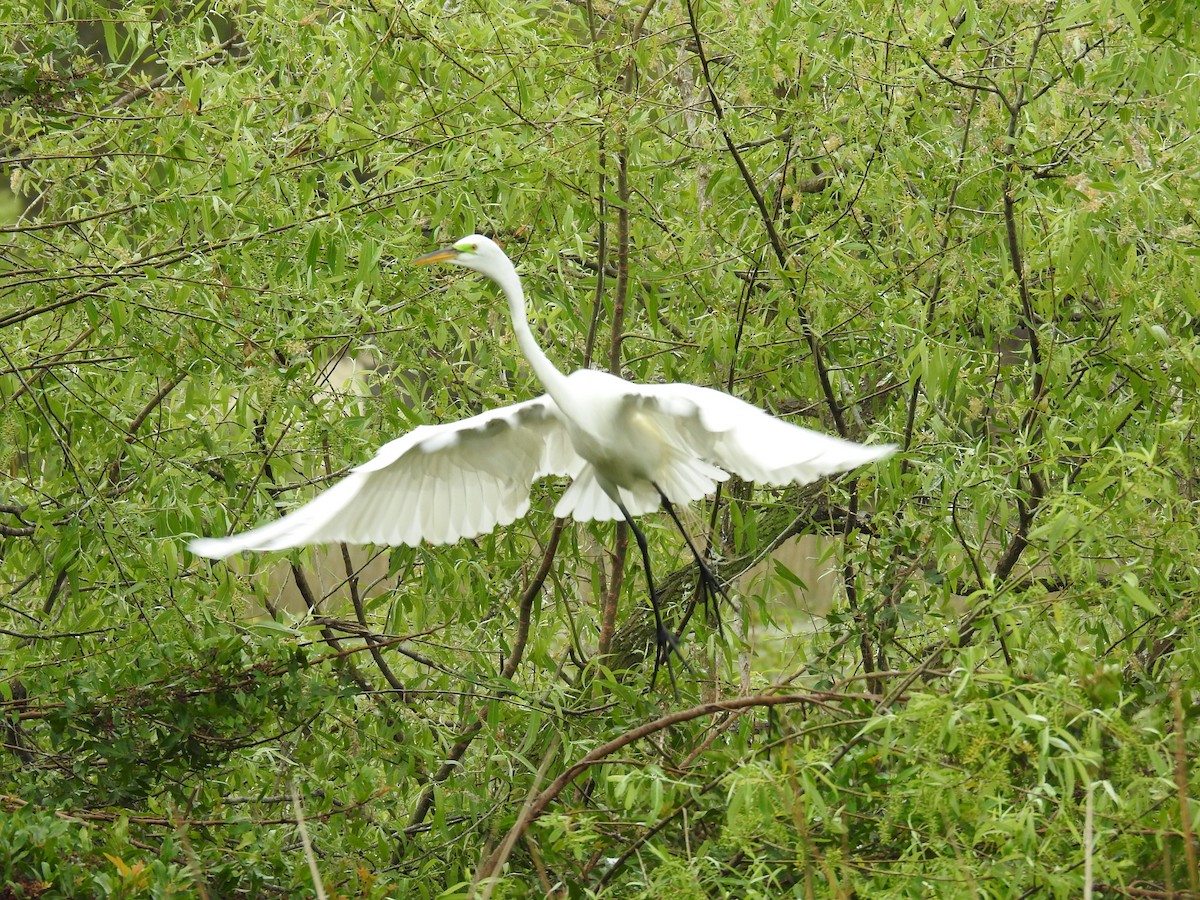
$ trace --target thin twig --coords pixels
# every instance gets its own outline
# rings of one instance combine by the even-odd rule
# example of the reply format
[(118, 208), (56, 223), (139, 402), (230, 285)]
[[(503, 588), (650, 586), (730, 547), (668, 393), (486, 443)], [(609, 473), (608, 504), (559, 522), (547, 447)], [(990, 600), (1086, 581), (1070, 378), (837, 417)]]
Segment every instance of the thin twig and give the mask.
[(551, 764), (557, 756), (560, 745), (560, 734), (556, 730), (528, 789), (527, 795), (517, 819), (501, 843), (486, 860), (482, 862), (476, 874), (469, 897), (473, 895), (475, 887), (482, 882), (484, 887), (479, 900), (489, 900), (499, 879), (496, 877), (504, 865), (520, 837), (524, 834), (525, 828), (530, 818), (537, 792)]
[(1200, 897), (1200, 867), (1197, 860), (1197, 850), (1192, 825), (1192, 818), (1190, 810), (1188, 769), (1189, 761), (1186, 738), (1185, 721), (1179, 680), (1175, 679), (1171, 689), (1174, 715), (1175, 747), (1175, 779), (1179, 802), (1180, 815), (1189, 885), (1192, 897)]
[(686, 0), (685, 5), (708, 96), (722, 137), (758, 210), (779, 268), (779, 273), (796, 301), (795, 307), (801, 330), (809, 345), (823, 395), (839, 435), (847, 437), (847, 429), (841, 407), (834, 392), (823, 350), (790, 276), (790, 254), (777, 228), (760, 189), (726, 127), (723, 107), (716, 92), (692, 0)]
[(296, 780), (292, 778), (291, 785), (291, 795), (295, 819), (302, 844), (306, 861), (311, 875), (316, 895), (319, 900), (326, 900), (327, 897), (307, 829), (301, 804), (299, 792)]
[(154, 78), (145, 84), (131, 90), (119, 97), (109, 105), (108, 110), (114, 110), (128, 105), (178, 76), (182, 72), (188, 69), (196, 67), (218, 56), (222, 56), (242, 38), (236, 33), (201, 57), (186, 62), (174, 69)]

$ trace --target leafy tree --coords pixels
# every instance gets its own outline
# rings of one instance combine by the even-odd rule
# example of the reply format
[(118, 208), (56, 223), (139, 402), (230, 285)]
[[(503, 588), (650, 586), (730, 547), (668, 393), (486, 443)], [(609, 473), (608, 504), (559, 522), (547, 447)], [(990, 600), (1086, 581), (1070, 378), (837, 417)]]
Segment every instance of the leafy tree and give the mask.
[[(1198, 546), (1193, 428), (1200, 371), (1197, 239), (1200, 13), (1186, 0), (667, 3), (527, 2), (133, 5), (11, 0), (0, 14), (0, 136), (9, 190), (0, 197), (0, 638), (3, 642), (0, 864), (4, 896), (297, 895), (323, 890), (345, 896), (1191, 896), (1200, 893), (1195, 836)], [(562, 367), (605, 366), (635, 379), (716, 385), (813, 428), (904, 445), (896, 459), (826, 484), (778, 492), (732, 482), (688, 520), (731, 579), (798, 534), (821, 537), (836, 603), (821, 619), (780, 599), (805, 579), (779, 561), (721, 627), (696, 601), (690, 557), (667, 520), (646, 519), (674, 622), (688, 625), (681, 697), (647, 689), (648, 601), (623, 528), (554, 522), (555, 484), (539, 485), (530, 516), (496, 533), (449, 547), (311, 551), (209, 566), (183, 551), (187, 536), (241, 529), (294, 507), (400, 431), (530, 397), (536, 390), (489, 283), (408, 269), (406, 259), (476, 229), (499, 236), (520, 264), (548, 352)], [(332, 378), (352, 358), (370, 371), (345, 387)], [(303, 616), (276, 608), (282, 583), (299, 594)]]

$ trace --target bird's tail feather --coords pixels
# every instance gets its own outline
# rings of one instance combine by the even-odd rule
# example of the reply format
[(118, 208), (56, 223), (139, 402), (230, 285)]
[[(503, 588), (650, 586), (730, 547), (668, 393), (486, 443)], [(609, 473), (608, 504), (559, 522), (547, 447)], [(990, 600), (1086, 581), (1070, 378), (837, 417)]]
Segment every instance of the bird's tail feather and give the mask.
[[(711, 494), (718, 483), (730, 477), (726, 472), (699, 459), (685, 459), (664, 468), (657, 485), (645, 480), (632, 488), (624, 487), (619, 488), (620, 499), (632, 516), (643, 515), (657, 510), (661, 504), (658, 488), (674, 503), (685, 504)], [(594, 468), (589, 464), (584, 467), (564, 492), (554, 510), (556, 517), (570, 516), (578, 521), (606, 521), (623, 519), (622, 514), (617, 504), (602, 487)]]

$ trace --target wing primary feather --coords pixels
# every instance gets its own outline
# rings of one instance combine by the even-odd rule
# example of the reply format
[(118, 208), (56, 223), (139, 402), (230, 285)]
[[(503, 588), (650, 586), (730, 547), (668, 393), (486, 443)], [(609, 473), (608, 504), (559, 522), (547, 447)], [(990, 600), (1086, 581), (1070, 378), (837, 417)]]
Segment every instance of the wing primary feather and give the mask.
[(347, 477), (288, 515), (257, 528), (223, 538), (196, 538), (188, 546), (196, 554), (218, 559), (243, 551), (281, 550), (313, 543), (345, 542), (418, 545), (421, 541), (444, 543), (509, 522), (526, 511), (531, 480), (559, 470), (574, 471), (585, 465), (572, 448), (554, 402), (547, 395), (491, 411), (454, 423), (420, 426), (381, 447), (372, 459), (355, 468)]

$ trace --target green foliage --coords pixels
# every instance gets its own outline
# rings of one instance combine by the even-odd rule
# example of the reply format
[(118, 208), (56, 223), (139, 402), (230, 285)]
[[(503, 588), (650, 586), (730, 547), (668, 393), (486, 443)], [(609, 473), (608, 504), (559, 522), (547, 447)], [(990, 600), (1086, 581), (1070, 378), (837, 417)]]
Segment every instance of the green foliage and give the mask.
[[(314, 861), (331, 896), (462, 897), (517, 823), (493, 896), (738, 897), (1082, 896), (1200, 891), (1195, 854), (1199, 580), (1195, 432), (1199, 378), (1200, 16), (1191, 0), (673, 3), (510, 2), (118, 4), (14, 0), (0, 14), (0, 666), (0, 896), (310, 895)], [(626, 377), (716, 385), (809, 426), (905, 447), (895, 460), (829, 483), (781, 492), (733, 483), (688, 520), (734, 577), (788, 534), (822, 535), (830, 557), (815, 578), (773, 559), (766, 584), (717, 630), (701, 612), (690, 618), (679, 700), (648, 685), (645, 581), (631, 561), (615, 598), (613, 528), (552, 522), (558, 484), (537, 485), (527, 518), (471, 542), (343, 557), (337, 548), (211, 566), (185, 553), (187, 536), (223, 533), (277, 516), (405, 429), (524, 399), (537, 392), (489, 283), (407, 268), (409, 258), (475, 229), (500, 236), (526, 276), (537, 331), (561, 368), (619, 361)], [(645, 520), (674, 622), (687, 611), (693, 572), (669, 521)], [(781, 600), (822, 590), (834, 604), (820, 619)], [(331, 374), (351, 357), (368, 369), (343, 390)], [(649, 722), (716, 697), (723, 701), (654, 729)], [(614, 634), (603, 611), (620, 599)]]

